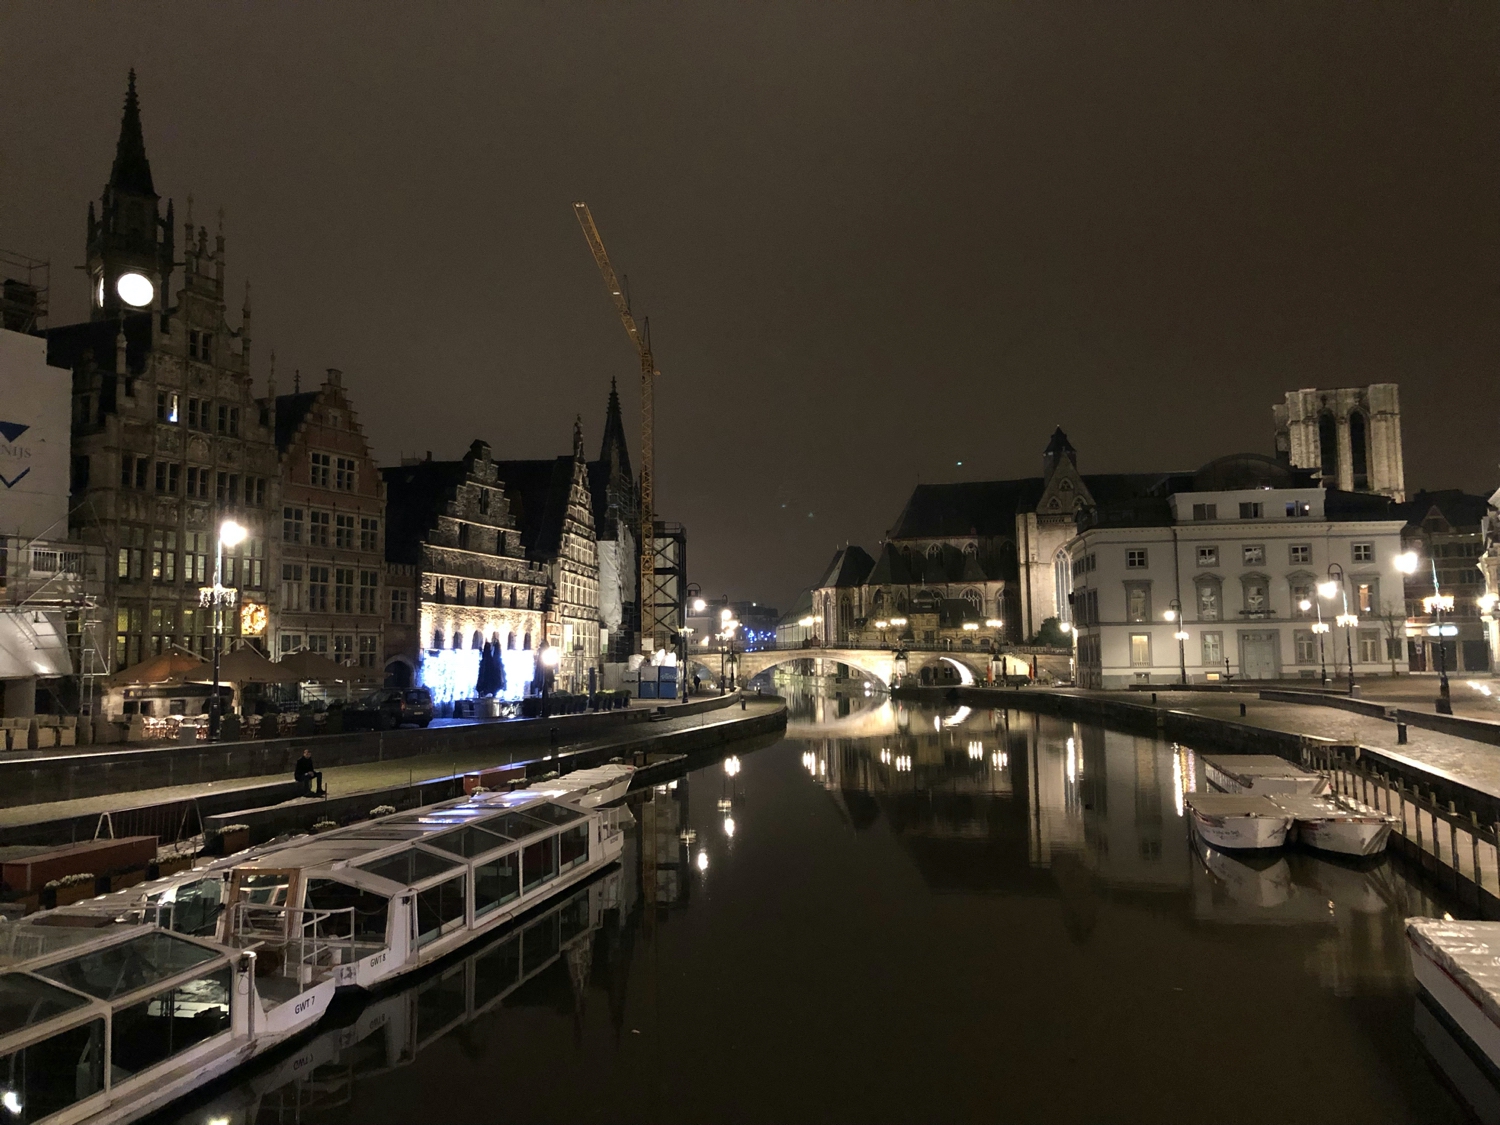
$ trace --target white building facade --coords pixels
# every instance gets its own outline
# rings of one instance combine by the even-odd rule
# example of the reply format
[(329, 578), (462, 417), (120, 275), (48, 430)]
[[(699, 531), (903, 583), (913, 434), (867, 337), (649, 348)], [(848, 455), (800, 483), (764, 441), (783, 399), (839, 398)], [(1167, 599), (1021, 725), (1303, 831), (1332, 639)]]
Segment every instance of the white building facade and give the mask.
[(1100, 510), (1082, 518), (1078, 535), (1068, 543), (1070, 595), (1077, 632), (1079, 682), (1086, 687), (1117, 689), (1132, 685), (1328, 678), (1331, 683), (1347, 676), (1351, 656), (1355, 676), (1388, 673), (1405, 652), (1404, 576), (1397, 567), (1403, 521), (1389, 517), (1385, 498), (1308, 487), (1193, 490), (1193, 478), (1178, 478), (1179, 490), (1120, 510)]

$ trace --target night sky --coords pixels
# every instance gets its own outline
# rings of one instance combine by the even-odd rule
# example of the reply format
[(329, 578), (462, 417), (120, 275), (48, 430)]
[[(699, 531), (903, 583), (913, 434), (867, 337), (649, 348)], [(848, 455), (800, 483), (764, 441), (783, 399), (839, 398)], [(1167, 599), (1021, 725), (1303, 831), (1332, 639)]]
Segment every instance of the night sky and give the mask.
[(572, 200), (587, 199), (640, 314), (650, 315), (658, 359), (658, 513), (689, 526), (691, 574), (706, 591), (787, 604), (847, 538), (874, 550), (916, 482), (1035, 475), (1052, 426), (1067, 429), (1085, 472), (1188, 469), (1229, 451), (1272, 451), (1271, 405), (1289, 388), (1401, 383), (1408, 489), (1500, 486), (1496, 265), (1500, 260), (1500, 7), (1493, 3), (743, 4), (377, 4), (7, 4), (0, 8), (0, 247), (52, 260), (52, 325), (85, 318), (84, 215), (109, 174), (128, 67), (135, 66), (156, 189), (211, 228), (224, 207), (234, 311), (246, 277), (253, 281), (256, 384), (276, 350), (280, 391), (340, 366), (379, 457), (456, 456), (477, 436), (506, 458), (566, 453), (576, 411), (595, 455), (610, 377), (619, 376), (635, 453), (639, 368), (574, 219)]

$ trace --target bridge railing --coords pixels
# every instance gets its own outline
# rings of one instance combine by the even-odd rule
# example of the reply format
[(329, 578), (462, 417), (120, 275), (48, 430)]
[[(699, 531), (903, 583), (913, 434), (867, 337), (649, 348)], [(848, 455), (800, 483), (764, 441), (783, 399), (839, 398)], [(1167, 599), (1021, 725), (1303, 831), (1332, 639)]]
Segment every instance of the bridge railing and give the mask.
[[(805, 653), (810, 659), (825, 651), (920, 652), (950, 653), (974, 656), (986, 656), (993, 650), (997, 654), (1071, 656), (1071, 647), (1056, 646), (1002, 644), (992, 650), (987, 645), (966, 647), (941, 641), (873, 644), (804, 641), (795, 643), (757, 643), (735, 651), (740, 653), (771, 652)], [(697, 651), (694, 655), (718, 657), (720, 650), (716, 648)]]

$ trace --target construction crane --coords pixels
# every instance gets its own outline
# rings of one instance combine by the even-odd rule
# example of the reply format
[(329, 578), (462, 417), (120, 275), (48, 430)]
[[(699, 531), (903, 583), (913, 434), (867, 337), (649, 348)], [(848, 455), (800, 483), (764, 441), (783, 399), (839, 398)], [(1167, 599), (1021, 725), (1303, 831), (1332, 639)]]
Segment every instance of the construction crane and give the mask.
[(659, 647), (669, 647), (673, 641), (671, 636), (658, 637), (656, 606), (656, 562), (653, 483), (654, 479), (654, 382), (657, 375), (647, 330), (638, 329), (623, 289), (614, 271), (587, 203), (580, 201), (574, 204), (576, 215), (626, 331), (639, 354), (641, 365), (641, 389), (642, 403), (639, 520), (640, 567), (638, 581), (641, 611), (642, 644), (646, 651), (653, 652)]

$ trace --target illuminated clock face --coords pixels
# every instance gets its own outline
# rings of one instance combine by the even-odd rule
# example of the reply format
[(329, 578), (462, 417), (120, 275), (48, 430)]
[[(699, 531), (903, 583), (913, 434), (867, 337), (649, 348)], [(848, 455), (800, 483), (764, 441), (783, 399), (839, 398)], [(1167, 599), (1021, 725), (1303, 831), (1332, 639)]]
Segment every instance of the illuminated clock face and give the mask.
[(151, 281), (142, 274), (134, 272), (128, 272), (119, 276), (116, 283), (116, 290), (121, 300), (132, 307), (141, 308), (151, 305), (154, 295), (154, 287)]

